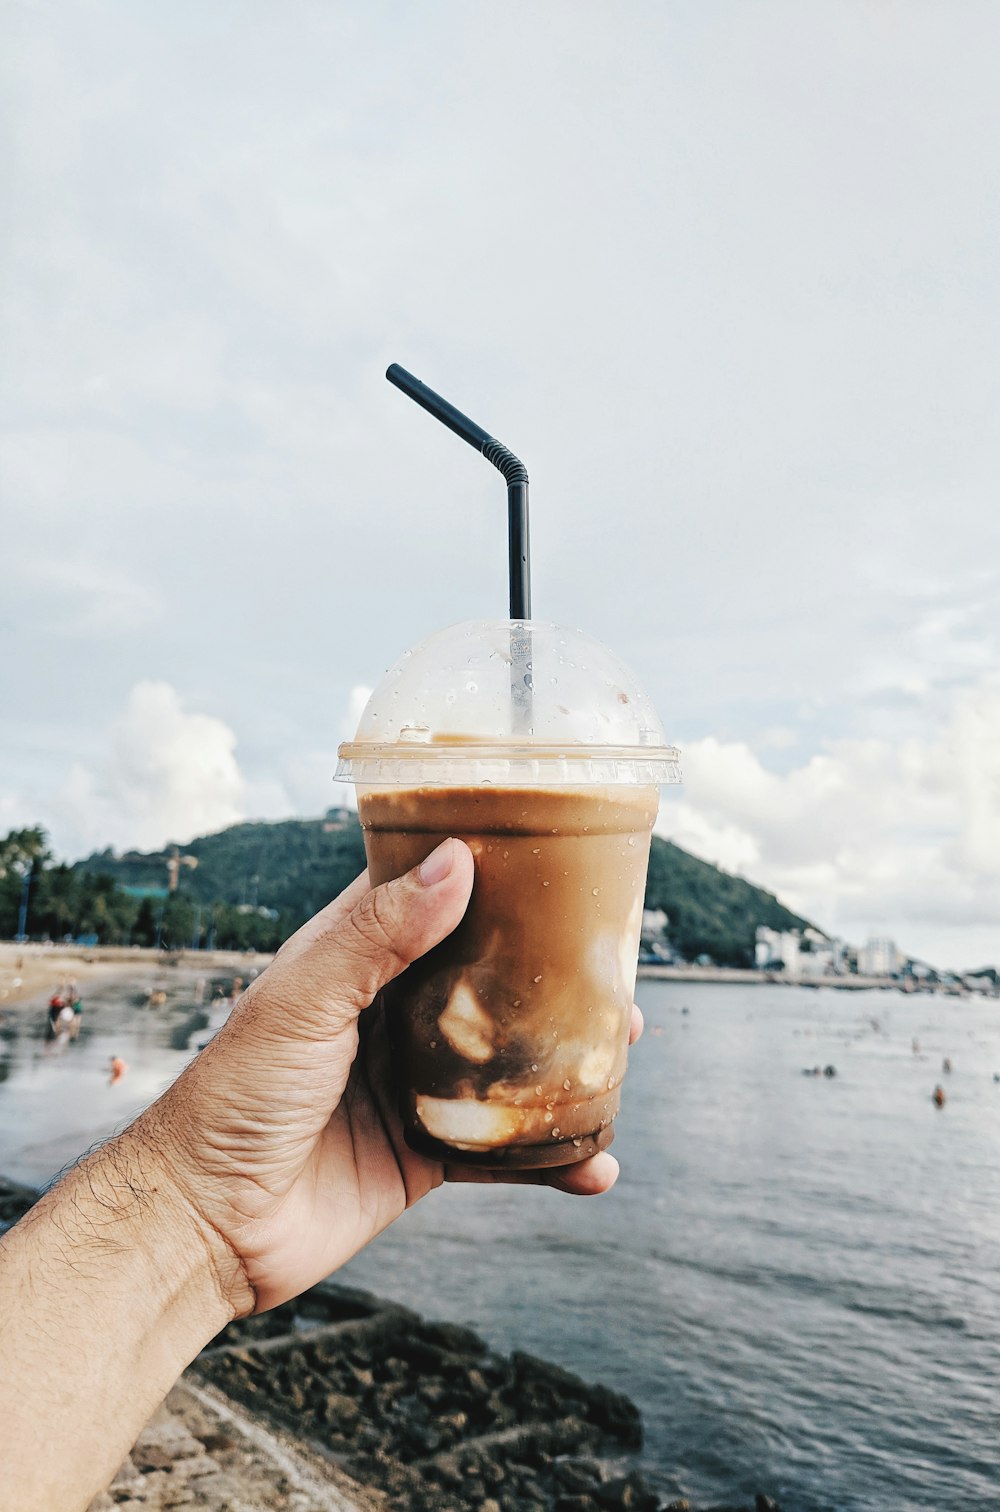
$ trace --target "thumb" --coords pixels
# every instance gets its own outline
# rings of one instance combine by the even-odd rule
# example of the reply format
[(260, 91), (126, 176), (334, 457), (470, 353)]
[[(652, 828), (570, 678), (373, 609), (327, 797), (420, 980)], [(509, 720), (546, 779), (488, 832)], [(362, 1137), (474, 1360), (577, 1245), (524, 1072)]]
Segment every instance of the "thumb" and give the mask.
[(267, 993), (269, 1001), (281, 1004), (275, 1023), (266, 1026), (284, 1037), (324, 1039), (355, 1020), (386, 983), (451, 933), (462, 919), (471, 895), (475, 864), (468, 846), (456, 839), (446, 839), (416, 868), (399, 878), (366, 891), (350, 912), (317, 934), (306, 948), (284, 962), (278, 957), (266, 973), (276, 991)]

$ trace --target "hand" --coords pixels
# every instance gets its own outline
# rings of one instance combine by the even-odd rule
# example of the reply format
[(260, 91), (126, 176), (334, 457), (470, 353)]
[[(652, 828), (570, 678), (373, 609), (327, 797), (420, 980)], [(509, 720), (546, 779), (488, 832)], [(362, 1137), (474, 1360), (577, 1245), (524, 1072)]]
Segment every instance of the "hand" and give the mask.
[[(366, 873), (287, 942), (263, 975), (243, 994), (224, 1028), (129, 1132), (162, 1167), (208, 1241), (216, 1269), (234, 1312), (262, 1311), (298, 1294), (345, 1262), (412, 1204), (446, 1180), (534, 1182), (584, 1196), (606, 1191), (615, 1181), (619, 1165), (606, 1151), (570, 1167), (536, 1172), (495, 1173), (448, 1167), (408, 1149), (388, 1086), (387, 1046), (381, 1006), (371, 1007), (381, 987), (455, 929), (468, 905), (473, 879), (473, 856), (462, 842), (448, 839), (417, 870), (372, 891)], [(635, 1008), (631, 1040), (641, 1032), (641, 1016)]]

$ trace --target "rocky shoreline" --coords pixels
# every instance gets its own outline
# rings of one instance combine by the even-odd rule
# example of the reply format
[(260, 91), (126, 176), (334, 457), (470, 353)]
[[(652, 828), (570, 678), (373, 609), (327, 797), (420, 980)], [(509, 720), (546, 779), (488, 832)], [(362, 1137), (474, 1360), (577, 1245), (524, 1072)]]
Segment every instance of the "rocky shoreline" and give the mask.
[[(332, 1488), (357, 1488), (357, 1506), (382, 1505), (397, 1512), (658, 1512), (682, 1512), (689, 1503), (663, 1499), (633, 1463), (642, 1442), (641, 1414), (629, 1398), (525, 1353), (500, 1354), (466, 1327), (430, 1321), (397, 1304), (327, 1281), (270, 1313), (233, 1323), (207, 1347), (184, 1375), (184, 1383), (300, 1445), (317, 1467), (329, 1466)], [(94, 1506), (172, 1507), (169, 1448), (132, 1455), (118, 1494)], [(0, 1179), (0, 1223), (12, 1224), (32, 1203), (35, 1193)], [(779, 1512), (772, 1499), (758, 1494), (754, 1508), (711, 1509), (716, 1512)], [(155, 1474), (166, 1498), (141, 1496), (143, 1474)], [(185, 1491), (183, 1505), (243, 1506), (241, 1499), (204, 1502)], [(217, 1425), (203, 1437), (201, 1460), (218, 1469), (205, 1452), (219, 1436)], [(186, 1464), (201, 1464), (188, 1446)], [(293, 1500), (273, 1505), (307, 1505)]]

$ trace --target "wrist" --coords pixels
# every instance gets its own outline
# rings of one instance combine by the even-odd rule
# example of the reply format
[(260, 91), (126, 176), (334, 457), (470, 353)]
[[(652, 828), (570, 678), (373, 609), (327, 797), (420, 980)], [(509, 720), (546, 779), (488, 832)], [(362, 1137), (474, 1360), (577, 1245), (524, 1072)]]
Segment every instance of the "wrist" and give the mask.
[[(148, 1111), (106, 1147), (110, 1158), (101, 1165), (103, 1182), (114, 1184), (116, 1205), (157, 1273), (157, 1292), (161, 1308), (175, 1319), (182, 1332), (201, 1332), (210, 1327), (204, 1343), (235, 1317), (252, 1313), (255, 1299), (240, 1258), (218, 1230), (203, 1216), (183, 1175), (183, 1162), (172, 1160), (169, 1141)], [(164, 1258), (172, 1272), (164, 1276)]]

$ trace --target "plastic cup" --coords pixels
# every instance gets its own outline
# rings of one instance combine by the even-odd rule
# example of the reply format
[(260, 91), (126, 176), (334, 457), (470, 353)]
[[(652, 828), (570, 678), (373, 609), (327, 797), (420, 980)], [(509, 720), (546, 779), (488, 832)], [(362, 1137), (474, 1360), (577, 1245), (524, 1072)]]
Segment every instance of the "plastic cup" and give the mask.
[(500, 621), (462, 623), (431, 636), (397, 662), (367, 703), (355, 741), (341, 747), (337, 778), (355, 782), (371, 878), (378, 885), (416, 866), (448, 835), (464, 839), (474, 855), (475, 879), (469, 909), (454, 933), (384, 990), (401, 1117), (409, 1146), (453, 1164), (528, 1169), (574, 1163), (611, 1143), (625, 1069), (650, 840), (662, 783), (679, 781), (678, 757), (641, 687), (611, 652), (581, 632), (543, 623)]

